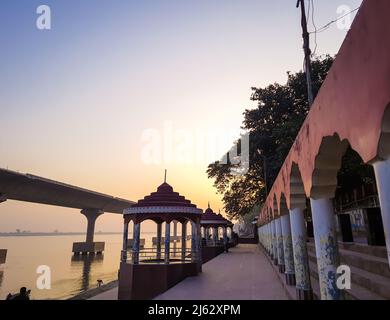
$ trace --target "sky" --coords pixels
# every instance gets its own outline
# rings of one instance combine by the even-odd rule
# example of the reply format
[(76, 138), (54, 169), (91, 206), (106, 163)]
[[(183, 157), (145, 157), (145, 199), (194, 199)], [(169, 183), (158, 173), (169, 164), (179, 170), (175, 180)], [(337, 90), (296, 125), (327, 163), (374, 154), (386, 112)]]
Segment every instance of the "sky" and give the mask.
[[(205, 173), (208, 163), (219, 159), (239, 135), (243, 110), (256, 107), (250, 100), (251, 87), (262, 87), (275, 82), (286, 83), (286, 71), (302, 70), (303, 57), (299, 10), (295, 6), (295, 0), (93, 0), (2, 0), (0, 4), (0, 124), (0, 167), (41, 176), (131, 200), (137, 200), (154, 191), (163, 180), (164, 169), (168, 170), (167, 180), (176, 190), (204, 210), (209, 202), (214, 211), (223, 210), (221, 199)], [(22, 202), (6, 201), (0, 205), (0, 232), (20, 230), (43, 231), (86, 231), (86, 219), (77, 210)], [(315, 25), (319, 28), (340, 16), (340, 6), (358, 7), (363, 0), (313, 0)], [(335, 24), (317, 36), (317, 54), (337, 54), (348, 30)], [(96, 221), (96, 231), (119, 231), (123, 228), (121, 215), (105, 214)], [(36, 27), (38, 5), (48, 5), (51, 10), (51, 30), (41, 30)], [(310, 18), (309, 31), (315, 30)], [(312, 36), (312, 49), (316, 45)]]

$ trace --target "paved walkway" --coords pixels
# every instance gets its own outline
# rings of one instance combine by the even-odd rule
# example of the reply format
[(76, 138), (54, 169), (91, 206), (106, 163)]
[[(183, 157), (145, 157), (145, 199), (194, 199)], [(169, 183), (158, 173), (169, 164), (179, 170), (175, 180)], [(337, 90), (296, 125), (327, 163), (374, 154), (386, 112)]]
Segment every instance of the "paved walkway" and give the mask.
[[(286, 300), (288, 299), (281, 283), (264, 254), (258, 249), (256, 245), (250, 245), (240, 244), (238, 247), (230, 249), (228, 254), (222, 254), (203, 265), (203, 272), (199, 276), (187, 278), (175, 286), (156, 298), (156, 300), (234, 300)], [(93, 300), (117, 300), (117, 288), (115, 288), (91, 298)]]
[(241, 244), (235, 248), (230, 249), (228, 254), (222, 254), (203, 265), (203, 273), (197, 277), (189, 277), (156, 298), (156, 300), (215, 300), (219, 299), (224, 300), (234, 299), (241, 300), (288, 300), (287, 296), (280, 281), (266, 258), (256, 245), (249, 245)]

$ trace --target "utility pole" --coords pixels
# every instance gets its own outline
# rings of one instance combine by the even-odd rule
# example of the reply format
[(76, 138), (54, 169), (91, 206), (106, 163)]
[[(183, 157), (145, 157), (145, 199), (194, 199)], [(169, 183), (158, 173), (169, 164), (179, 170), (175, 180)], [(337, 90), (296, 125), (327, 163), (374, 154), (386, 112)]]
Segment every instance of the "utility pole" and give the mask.
[(305, 69), (307, 84), (308, 97), (309, 105), (310, 106), (312, 105), (314, 100), (312, 87), (311, 72), (311, 58), (310, 41), (310, 37), (307, 28), (307, 22), (305, 6), (305, 0), (297, 0), (296, 8), (297, 6), (297, 8), (301, 7), (301, 12), (302, 16), (301, 20), (301, 24), (303, 32), (302, 36), (303, 38), (304, 45), (303, 46), (305, 57)]

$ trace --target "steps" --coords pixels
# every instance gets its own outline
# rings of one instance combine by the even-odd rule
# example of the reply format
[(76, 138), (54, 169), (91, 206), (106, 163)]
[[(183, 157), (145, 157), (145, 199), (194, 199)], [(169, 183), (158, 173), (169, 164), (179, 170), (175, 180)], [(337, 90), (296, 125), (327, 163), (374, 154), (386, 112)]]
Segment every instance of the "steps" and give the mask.
[[(351, 289), (346, 291), (346, 299), (361, 300), (377, 300), (390, 299), (390, 271), (386, 259), (382, 257), (388, 253), (382, 247), (366, 248), (362, 245), (348, 244), (344, 244), (340, 243), (339, 248), (341, 263), (347, 265), (351, 268), (351, 275), (352, 279)], [(312, 278), (314, 295), (319, 296), (318, 273), (317, 262), (314, 243), (312, 242), (308, 244), (309, 265)], [(367, 254), (375, 251), (375, 255)]]
[(386, 247), (380, 246), (370, 246), (362, 244), (352, 243), (340, 243), (339, 241), (339, 249), (343, 249), (356, 252), (370, 255), (385, 259), (387, 259), (387, 252)]

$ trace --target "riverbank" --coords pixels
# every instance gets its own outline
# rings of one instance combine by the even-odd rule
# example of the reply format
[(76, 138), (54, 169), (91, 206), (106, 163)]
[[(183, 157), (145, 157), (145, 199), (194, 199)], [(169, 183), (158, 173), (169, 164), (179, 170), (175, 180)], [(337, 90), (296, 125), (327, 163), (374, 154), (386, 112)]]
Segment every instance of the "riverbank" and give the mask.
[(66, 300), (87, 300), (117, 287), (118, 285), (118, 279), (113, 281), (95, 288), (89, 289), (75, 296), (68, 299)]

